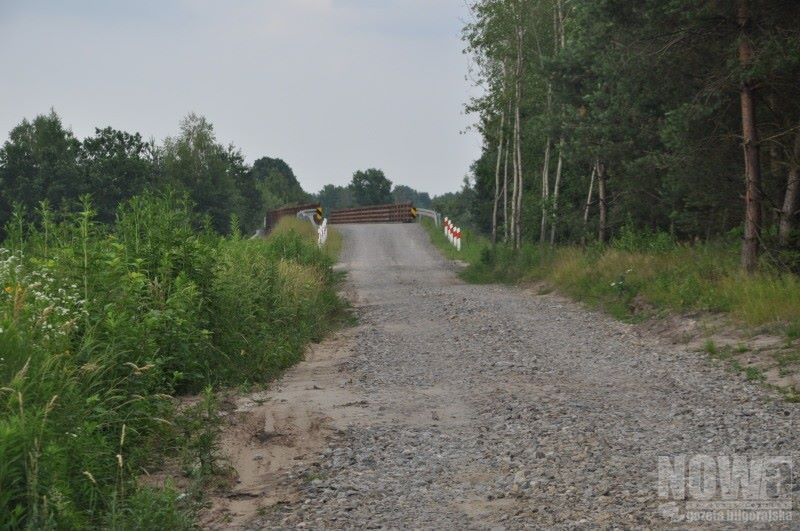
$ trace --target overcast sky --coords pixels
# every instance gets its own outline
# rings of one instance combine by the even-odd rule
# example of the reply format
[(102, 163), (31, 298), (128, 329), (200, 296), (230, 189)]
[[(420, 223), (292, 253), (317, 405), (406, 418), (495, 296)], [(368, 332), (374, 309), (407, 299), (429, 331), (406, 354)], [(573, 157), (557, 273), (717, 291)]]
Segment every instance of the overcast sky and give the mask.
[(281, 157), (292, 166), (306, 191), (316, 191), (327, 183), (345, 184), (357, 168), (382, 167), (391, 180), (436, 194), (456, 190), (481, 148), (477, 133), (466, 130), (472, 118), (464, 114), (463, 105), (474, 91), (464, 77), (468, 69), (459, 32), (469, 14), (462, 0), (0, 0), (0, 132), (4, 141), (16, 123), (54, 108), (79, 138), (93, 133), (94, 127), (108, 125), (160, 140), (176, 133), (181, 117), (192, 111), (206, 116), (214, 125), (219, 140), (239, 146), (249, 162), (261, 156)]

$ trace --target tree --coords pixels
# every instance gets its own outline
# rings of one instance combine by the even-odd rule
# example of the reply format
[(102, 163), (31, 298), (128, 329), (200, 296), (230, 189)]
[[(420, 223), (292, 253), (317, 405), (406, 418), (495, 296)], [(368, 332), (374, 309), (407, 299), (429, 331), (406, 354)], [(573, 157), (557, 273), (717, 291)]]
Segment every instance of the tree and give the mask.
[(22, 205), (28, 212), (32, 212), (40, 201), (47, 200), (55, 207), (68, 207), (76, 205), (81, 194), (90, 191), (84, 181), (78, 161), (81, 143), (73, 136), (72, 132), (64, 128), (58, 115), (52, 109), (49, 114), (36, 116), (32, 121), (24, 120), (10, 132), (9, 137), (0, 150), (0, 212), (0, 227), (4, 226), (10, 215), (10, 208), (15, 203)]
[(233, 205), (233, 211), (238, 217), (241, 228), (248, 232), (255, 230), (263, 225), (265, 210), (263, 196), (252, 170), (245, 162), (241, 151), (233, 145), (229, 145), (223, 154), (227, 167), (227, 172), (235, 184), (238, 195), (238, 204)]
[(79, 154), (79, 160), (86, 177), (84, 184), (86, 191), (91, 192), (94, 207), (97, 211), (99, 220), (106, 222), (113, 221), (117, 207), (121, 202), (141, 193), (152, 186), (156, 185), (154, 171), (154, 145), (144, 141), (139, 133), (132, 134), (107, 127), (103, 129), (96, 128), (94, 136), (85, 138), (81, 144)]
[(191, 113), (181, 121), (179, 135), (165, 140), (160, 148), (152, 141), (144, 141), (139, 133), (130, 133), (109, 127), (95, 129), (95, 134), (80, 141), (64, 128), (58, 115), (52, 111), (30, 121), (24, 120), (10, 132), (9, 138), (0, 149), (0, 231), (8, 219), (14, 203), (21, 205), (31, 220), (36, 218), (35, 212), (41, 201), (47, 200), (52, 207), (68, 211), (77, 206), (80, 195), (90, 194), (99, 219), (104, 222), (112, 222), (120, 203), (151, 189), (173, 189), (188, 196), (201, 214), (209, 215), (214, 229), (227, 233), (233, 215), (237, 216), (239, 226), (248, 232), (262, 223), (265, 210), (288, 203), (305, 202), (311, 197), (302, 189), (291, 168), (282, 159), (263, 157), (251, 168), (246, 163), (240, 150), (232, 145), (224, 146), (216, 141), (212, 125), (203, 117)]
[(297, 204), (307, 202), (311, 196), (303, 190), (292, 169), (286, 162), (279, 158), (262, 157), (253, 163), (252, 174), (262, 195), (263, 203), (269, 208), (276, 208), (292, 204)]
[(332, 209), (349, 208), (355, 206), (352, 190), (349, 186), (340, 186), (329, 184), (324, 186), (316, 196), (317, 199), (326, 210)]
[(230, 150), (216, 142), (213, 127), (205, 118), (192, 113), (182, 120), (179, 135), (174, 138), (167, 138), (164, 143), (163, 164), (164, 175), (168, 183), (179, 190), (187, 193), (200, 213), (208, 215), (214, 228), (220, 232), (228, 232), (231, 214), (236, 214), (242, 219), (242, 198), (236, 184), (236, 163), (241, 157), (232, 157)]
[[(755, 113), (755, 91), (754, 82), (750, 75), (745, 74), (741, 82), (740, 94), (742, 125), (742, 134), (744, 150), (745, 198), (745, 219), (744, 240), (742, 248), (742, 267), (749, 272), (754, 271), (757, 265), (760, 241), (761, 225), (761, 174), (759, 137)], [(738, 8), (737, 19), (740, 30), (738, 53), (740, 65), (744, 71), (749, 69), (753, 59), (753, 51), (750, 32), (751, 21), (749, 0), (738, 0)]]
[(395, 185), (391, 193), (393, 202), (397, 204), (409, 202), (420, 208), (430, 208), (431, 203), (431, 199), (428, 193), (418, 191), (406, 185)]
[(391, 189), (392, 185), (391, 181), (386, 178), (382, 170), (372, 168), (364, 171), (356, 171), (353, 175), (350, 186), (352, 190), (355, 201), (358, 206), (364, 206), (386, 204), (392, 202)]
[(472, 215), (472, 209), (477, 195), (469, 179), (465, 177), (462, 183), (462, 188), (457, 192), (448, 193), (437, 196), (432, 199), (432, 208), (437, 211), (450, 218), (459, 226), (463, 226), (476, 227), (476, 222)]
[[(759, 0), (716, 1), (522, 0), (475, 0), (471, 5), (474, 16), (463, 35), (474, 65), (473, 77), (483, 86), (482, 96), (470, 102), (467, 108), (478, 116), (476, 127), (484, 137), (483, 152), (473, 169), (476, 197), (472, 210), (475, 219), (483, 219), (489, 210), (488, 230), (496, 240), (500, 222), (509, 227), (510, 243), (516, 246), (521, 237), (529, 241), (584, 241), (590, 237), (612, 240), (622, 225), (669, 232), (679, 240), (707, 239), (743, 231), (742, 266), (749, 271), (756, 267), (759, 246), (780, 244), (790, 258), (800, 200), (799, 138), (800, 102), (795, 96), (800, 79), (800, 3)], [(509, 159), (511, 179), (506, 181), (506, 159)], [(538, 230), (530, 221), (539, 216)], [(746, 196), (745, 209), (739, 197)]]

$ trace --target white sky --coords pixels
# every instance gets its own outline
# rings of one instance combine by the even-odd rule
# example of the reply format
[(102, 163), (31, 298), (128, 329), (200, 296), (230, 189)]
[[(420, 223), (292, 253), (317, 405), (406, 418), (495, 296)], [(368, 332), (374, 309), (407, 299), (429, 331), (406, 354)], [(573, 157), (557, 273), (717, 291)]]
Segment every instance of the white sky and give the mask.
[(464, 114), (463, 105), (475, 90), (465, 79), (468, 62), (459, 33), (469, 14), (462, 0), (0, 0), (0, 139), (19, 122), (54, 108), (79, 138), (107, 125), (160, 140), (177, 132), (179, 119), (190, 111), (204, 115), (214, 124), (219, 141), (239, 145), (249, 162), (261, 156), (281, 157), (291, 165), (306, 191), (316, 191), (326, 183), (345, 184), (357, 168), (381, 167), (392, 181), (435, 194), (456, 190), (481, 148), (476, 131), (465, 131), (473, 118)]

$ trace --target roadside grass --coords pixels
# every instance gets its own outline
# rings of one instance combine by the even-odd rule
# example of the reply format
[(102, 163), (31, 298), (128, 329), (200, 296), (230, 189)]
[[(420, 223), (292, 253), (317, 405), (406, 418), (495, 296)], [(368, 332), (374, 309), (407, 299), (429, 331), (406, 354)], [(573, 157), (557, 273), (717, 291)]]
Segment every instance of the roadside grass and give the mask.
[[(774, 270), (767, 266), (753, 275), (742, 273), (738, 264), (738, 252), (734, 244), (712, 243), (690, 245), (674, 242), (668, 235), (660, 233), (639, 233), (626, 229), (608, 245), (550, 247), (528, 244), (515, 251), (504, 245), (492, 247), (488, 239), (468, 233), (462, 254), (454, 251), (441, 233), (428, 222), (426, 227), (434, 244), (445, 251), (445, 256), (466, 261), (470, 265), (459, 274), (465, 281), (476, 283), (510, 283), (542, 282), (575, 299), (605, 311), (622, 320), (636, 321), (668, 312), (679, 313), (705, 312), (727, 314), (748, 330), (785, 336), (788, 347), (800, 336), (800, 277)], [(720, 349), (711, 342), (704, 348), (712, 357), (733, 360), (734, 352), (729, 348)], [(800, 363), (792, 353), (775, 359), (784, 371), (800, 369)], [(763, 380), (763, 375), (754, 368), (742, 368), (750, 380)]]
[[(500, 244), (493, 249), (485, 238), (477, 237), (470, 242), (462, 253), (448, 249), (447, 257), (456, 257), (470, 264), (461, 276), (466, 280), (477, 283), (497, 282), (514, 283), (528, 281), (545, 281), (574, 298), (602, 308), (620, 318), (630, 318), (642, 311), (670, 310), (676, 312), (704, 311), (726, 313), (748, 326), (783, 333), (787, 338), (794, 339), (800, 336), (800, 279), (795, 275), (766, 270), (752, 275), (744, 274), (739, 270), (736, 251), (732, 247), (720, 244), (690, 245), (677, 244), (664, 251), (618, 249), (613, 245), (606, 247), (592, 246), (585, 248), (574, 246), (552, 248), (548, 246), (526, 245), (516, 252)], [(449, 245), (444, 237), (434, 233), (428, 225), (437, 246)]]
[[(135, 198), (119, 208), (116, 223), (110, 227), (95, 222), (91, 202), (85, 197), (81, 212), (57, 216), (43, 203), (39, 223), (28, 223), (23, 213), (16, 211), (0, 251), (0, 453), (0, 521), (8, 528), (192, 529), (192, 513), (203, 484), (224, 469), (217, 453), (218, 420), (216, 390), (228, 386), (247, 387), (269, 381), (301, 358), (307, 342), (319, 340), (345, 317), (345, 309), (335, 292), (337, 277), (331, 269), (341, 242), (333, 230), (327, 247), (318, 249), (313, 226), (287, 219), (266, 239), (244, 240), (237, 233), (227, 238), (210, 231), (182, 197), (166, 195)], [(138, 478), (163, 466), (166, 460), (177, 460), (191, 484), (187, 487), (157, 489)], [(176, 395), (201, 393), (196, 404), (177, 408)]]
[(478, 262), (484, 249), (490, 245), (489, 239), (482, 235), (466, 228), (462, 229), (462, 248), (460, 252), (452, 245), (444, 234), (442, 227), (436, 227), (432, 219), (422, 218), (420, 222), (428, 234), (433, 245), (438, 248), (447, 259), (454, 260), (459, 260), (471, 265)]

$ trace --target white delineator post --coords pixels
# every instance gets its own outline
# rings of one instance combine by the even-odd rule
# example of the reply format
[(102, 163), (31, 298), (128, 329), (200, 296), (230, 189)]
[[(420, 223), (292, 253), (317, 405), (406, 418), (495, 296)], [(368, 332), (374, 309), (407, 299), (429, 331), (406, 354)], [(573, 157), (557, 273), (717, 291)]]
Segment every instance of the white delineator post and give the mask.
[(455, 226), (449, 218), (445, 217), (443, 223), (444, 233), (450, 243), (459, 251), (461, 250), (461, 229)]
[(318, 228), (318, 246), (321, 247), (326, 244), (328, 231), (327, 228), (327, 217), (322, 222)]

